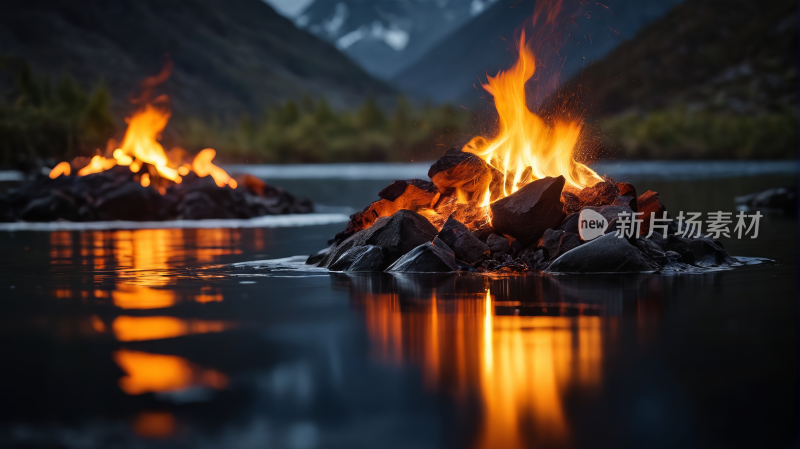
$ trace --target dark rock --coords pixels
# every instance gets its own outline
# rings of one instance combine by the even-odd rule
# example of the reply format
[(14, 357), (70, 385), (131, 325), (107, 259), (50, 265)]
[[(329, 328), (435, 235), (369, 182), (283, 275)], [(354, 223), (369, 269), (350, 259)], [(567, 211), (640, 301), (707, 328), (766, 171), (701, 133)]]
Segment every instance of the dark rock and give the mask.
[(691, 239), (674, 235), (670, 235), (665, 239), (651, 239), (665, 251), (673, 251), (681, 255), (682, 262), (702, 267), (722, 267), (736, 265), (737, 263), (725, 250), (711, 239), (707, 237), (703, 237)]
[(346, 251), (332, 263), (327, 267), (332, 271), (344, 271), (348, 270), (355, 260), (361, 256), (371, 248), (374, 247), (370, 245), (366, 245), (362, 246), (356, 246), (351, 248)]
[[(96, 203), (95, 210), (100, 218), (108, 220), (120, 220), (143, 221), (156, 219), (155, 212), (151, 198), (152, 195), (158, 195), (154, 188), (146, 188), (137, 183), (129, 182), (109, 191), (99, 198)], [(213, 202), (209, 198), (210, 207), (214, 206)]]
[(493, 271), (500, 273), (520, 273), (531, 270), (530, 268), (523, 260), (517, 259), (512, 259), (499, 264), (495, 267)]
[(455, 252), (443, 241), (442, 241), (437, 235), (432, 242), (433, 245), (450, 253), (455, 257), (456, 257)]
[(557, 226), (556, 230), (560, 230), (571, 233), (575, 234), (579, 234), (579, 212), (575, 212), (570, 214)]
[(621, 272), (643, 272), (659, 270), (658, 266), (651, 262), (635, 247), (623, 238), (619, 238), (612, 234), (606, 234), (565, 253), (551, 263), (546, 271), (554, 273), (598, 273)]
[(309, 257), (306, 262), (307, 265), (318, 265), (325, 257), (332, 248), (332, 246), (321, 250), (314, 254)]
[(439, 232), (438, 237), (453, 250), (456, 258), (470, 265), (474, 265), (484, 260), (489, 254), (489, 247), (472, 234), (465, 225), (454, 219), (448, 219), (443, 226), (441, 231)]
[(544, 234), (537, 244), (537, 247), (545, 250), (547, 255), (547, 260), (552, 260), (558, 258), (563, 254), (581, 245), (582, 241), (578, 235), (559, 230), (547, 229)]
[(479, 228), (472, 231), (472, 234), (481, 241), (485, 243), (490, 235), (494, 233), (494, 228), (490, 226), (487, 227)]
[(452, 254), (435, 246), (430, 242), (425, 242), (410, 251), (401, 257), (386, 269), (387, 272), (409, 272), (416, 273), (447, 272), (458, 271), (458, 267)]
[(478, 264), (490, 256), (490, 251), (487, 245), (476, 238), (471, 233), (459, 236), (455, 244), (455, 249), (454, 249), (457, 260), (462, 261), (472, 266)]
[(666, 266), (669, 261), (663, 249), (659, 245), (647, 238), (639, 238), (635, 240), (635, 246), (648, 258), (655, 263), (662, 267)]
[(437, 235), (437, 230), (426, 218), (412, 211), (406, 210), (399, 210), (390, 217), (381, 217), (370, 227), (356, 233), (336, 246), (318, 266), (327, 266), (338, 258), (351, 248), (357, 246), (371, 245), (380, 247), (383, 251), (386, 263), (391, 264), (412, 249), (424, 243), (430, 243)]
[(20, 211), (19, 218), (25, 221), (35, 222), (48, 221), (54, 221), (60, 218), (74, 221), (78, 214), (75, 205), (75, 201), (70, 197), (58, 191), (53, 191), (50, 195), (32, 200)]
[(505, 254), (509, 253), (510, 249), (510, 242), (506, 237), (495, 234), (493, 234), (488, 237), (487, 242), (487, 246), (490, 250), (493, 255), (501, 254)]
[(640, 235), (647, 235), (650, 227), (651, 216), (654, 212), (656, 218), (662, 218), (662, 213), (666, 211), (666, 209), (660, 199), (660, 195), (656, 192), (650, 191), (649, 190), (637, 198), (637, 203), (638, 211), (643, 213), (641, 216), (642, 222)]
[(388, 264), (386, 262), (382, 249), (375, 246), (367, 246), (365, 251), (362, 252), (351, 264), (345, 271), (350, 272), (379, 272), (384, 270)]
[(471, 153), (454, 148), (450, 148), (429, 169), (428, 176), (442, 194), (444, 196), (451, 196), (458, 188), (468, 196), (468, 200), (480, 200), (479, 196), (484, 195), (494, 180), (502, 179), (502, 175), (494, 168), (488, 164), (481, 158)]
[(414, 179), (410, 180), (398, 180), (394, 181), (388, 186), (381, 190), (378, 194), (379, 197), (390, 201), (394, 201), (402, 196), (408, 190), (408, 186), (413, 186), (420, 190), (427, 192), (433, 195), (439, 192), (435, 185), (431, 182), (418, 179)]
[(560, 199), (565, 180), (562, 175), (554, 178), (548, 177), (531, 182), (514, 193), (491, 204), (492, 218), (492, 224), (496, 233), (509, 235), (519, 240), (523, 246), (527, 246), (537, 241), (547, 229), (555, 228), (565, 217)]
[(531, 270), (541, 271), (547, 268), (549, 257), (546, 250), (542, 248), (537, 249), (535, 248), (530, 248), (521, 254), (520, 259), (524, 261)]
[(759, 211), (765, 214), (783, 214), (789, 216), (796, 216), (798, 211), (797, 192), (797, 187), (780, 187), (770, 189), (760, 192), (734, 198), (738, 210), (742, 210), (746, 212), (752, 212)]
[(662, 267), (662, 271), (669, 272), (683, 272), (698, 271), (702, 269), (683, 262), (681, 255), (675, 252), (671, 251), (665, 251), (665, 257), (666, 261)]
[(638, 211), (637, 200), (636, 196), (618, 196), (612, 205), (626, 207), (631, 209), (632, 211), (636, 212)]
[(223, 207), (212, 199), (211, 196), (200, 190), (189, 192), (185, 195), (177, 206), (178, 216), (181, 219), (197, 220), (201, 219), (224, 218), (228, 219), (237, 217), (227, 208)]

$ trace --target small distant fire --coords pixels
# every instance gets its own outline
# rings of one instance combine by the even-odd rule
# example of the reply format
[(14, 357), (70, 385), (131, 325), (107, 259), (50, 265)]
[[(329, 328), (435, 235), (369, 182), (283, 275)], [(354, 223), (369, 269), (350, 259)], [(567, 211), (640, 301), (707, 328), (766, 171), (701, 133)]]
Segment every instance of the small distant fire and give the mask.
[(58, 164), (50, 171), (49, 178), (54, 179), (63, 175), (69, 175), (76, 168), (78, 177), (105, 171), (117, 165), (128, 166), (133, 173), (141, 173), (139, 181), (143, 187), (153, 185), (163, 194), (170, 183), (182, 183), (182, 177), (193, 171), (199, 177), (211, 176), (219, 187), (229, 186), (235, 190), (237, 183), (223, 169), (211, 163), (216, 154), (215, 150), (208, 148), (201, 151), (191, 160), (182, 148), (176, 147), (166, 152), (159, 141), (171, 115), (168, 96), (160, 95), (151, 101), (149, 97), (153, 88), (167, 79), (171, 71), (172, 64), (168, 62), (160, 74), (146, 79), (141, 83), (145, 91), (140, 98), (133, 101), (143, 104), (130, 118), (126, 119), (128, 126), (120, 146), (112, 137), (107, 143), (106, 156), (94, 155), (86, 166), (84, 158), (77, 158), (71, 163), (65, 161)]

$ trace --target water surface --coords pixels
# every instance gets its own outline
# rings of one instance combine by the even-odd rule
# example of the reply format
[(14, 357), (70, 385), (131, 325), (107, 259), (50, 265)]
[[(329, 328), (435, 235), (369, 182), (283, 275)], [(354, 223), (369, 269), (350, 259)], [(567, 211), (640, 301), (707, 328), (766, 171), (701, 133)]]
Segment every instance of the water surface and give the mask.
[[(298, 254), (310, 254), (323, 246), (344, 224), (270, 228), (114, 229), (0, 232), (0, 299), (1, 388), (0, 447), (176, 447), (180, 448), (325, 447), (791, 447), (796, 437), (797, 219), (771, 216), (763, 219), (758, 239), (722, 239), (732, 255), (770, 258), (777, 262), (703, 274), (677, 275), (523, 276), (336, 274), (315, 270), (294, 271)], [(675, 181), (660, 175), (627, 177), (640, 190), (657, 190), (670, 211), (735, 211), (732, 197), (772, 187), (796, 184), (796, 177), (776, 173), (747, 176), (735, 171), (722, 176)], [(271, 181), (329, 206), (359, 208), (371, 201), (387, 181), (315, 178)], [(285, 259), (277, 264), (246, 262)]]

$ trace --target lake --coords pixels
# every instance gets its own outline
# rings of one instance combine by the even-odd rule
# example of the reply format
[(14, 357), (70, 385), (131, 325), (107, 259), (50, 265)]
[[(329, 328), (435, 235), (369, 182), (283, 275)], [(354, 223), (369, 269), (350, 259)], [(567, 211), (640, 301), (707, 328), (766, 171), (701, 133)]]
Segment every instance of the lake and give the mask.
[[(640, 448), (645, 447), (793, 447), (797, 437), (798, 218), (769, 215), (761, 219), (758, 238), (721, 238), (730, 255), (769, 258), (774, 262), (701, 274), (671, 274), (526, 276), (345, 274), (303, 268), (296, 256), (314, 253), (343, 228), (347, 215), (369, 204), (392, 179), (425, 176), (425, 163), (320, 166), (244, 167), (272, 183), (321, 204), (319, 217), (251, 223), (195, 223), (173, 228), (100, 225), (88, 230), (61, 224), (33, 231), (7, 225), (0, 232), (0, 349), (2, 353), (0, 447), (139, 448), (229, 448), (588, 447)], [(634, 184), (639, 192), (657, 190), (670, 213), (735, 211), (734, 196), (797, 183), (796, 163), (618, 163), (601, 164), (597, 171)]]

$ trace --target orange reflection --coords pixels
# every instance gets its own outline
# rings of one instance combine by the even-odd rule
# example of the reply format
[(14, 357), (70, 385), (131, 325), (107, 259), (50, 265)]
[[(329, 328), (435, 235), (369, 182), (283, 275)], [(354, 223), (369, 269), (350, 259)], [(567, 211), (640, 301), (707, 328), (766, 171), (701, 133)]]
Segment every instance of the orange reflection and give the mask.
[(204, 264), (219, 262), (219, 257), (242, 253), (242, 232), (256, 233), (258, 244), (263, 246), (263, 234), (261, 230), (219, 229), (144, 229), (134, 230), (70, 232), (58, 231), (50, 233), (50, 256), (52, 265), (77, 264), (92, 266), (96, 272), (95, 282), (100, 284), (110, 277), (115, 285), (110, 291), (106, 288), (83, 289), (79, 291), (60, 288), (51, 293), (58, 298), (112, 298), (116, 306), (125, 309), (150, 309), (170, 307), (183, 300), (205, 303), (223, 301), (223, 296), (218, 287), (204, 286), (197, 292), (176, 292), (169, 289), (179, 278), (181, 268), (193, 263)]
[(592, 388), (600, 385), (605, 325), (597, 316), (529, 316), (497, 315), (491, 293), (487, 291), (482, 295), (443, 300), (433, 293), (430, 299), (414, 299), (402, 309), (399, 294), (365, 294), (359, 298), (364, 307), (367, 328), (380, 359), (394, 363), (413, 362), (421, 365), (426, 385), (443, 389), (464, 400), (476, 393), (481, 397), (485, 406), (476, 446), (483, 448), (512, 448), (536, 445), (568, 446), (569, 427), (564, 409), (564, 398), (569, 388)]
[(168, 290), (155, 289), (138, 285), (128, 284), (122, 284), (117, 286), (117, 290), (112, 291), (112, 298), (115, 306), (125, 309), (153, 309), (171, 307), (176, 303), (175, 292)]
[(174, 434), (177, 426), (174, 416), (168, 412), (159, 412), (143, 411), (136, 415), (131, 423), (134, 431), (139, 437), (158, 439), (166, 438)]
[(124, 349), (120, 349), (114, 353), (114, 361), (128, 374), (119, 379), (119, 386), (126, 393), (130, 395), (137, 395), (149, 392), (163, 392), (180, 390), (193, 386), (205, 386), (218, 389), (224, 388), (227, 384), (227, 379), (225, 375), (214, 370), (202, 368), (181, 357), (170, 355), (155, 354)]
[(117, 340), (124, 342), (150, 340), (169, 338), (187, 335), (217, 332), (221, 332), (230, 327), (227, 323), (220, 321), (211, 321), (191, 319), (189, 320), (166, 316), (139, 317), (125, 316), (118, 316), (111, 325)]

